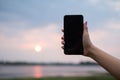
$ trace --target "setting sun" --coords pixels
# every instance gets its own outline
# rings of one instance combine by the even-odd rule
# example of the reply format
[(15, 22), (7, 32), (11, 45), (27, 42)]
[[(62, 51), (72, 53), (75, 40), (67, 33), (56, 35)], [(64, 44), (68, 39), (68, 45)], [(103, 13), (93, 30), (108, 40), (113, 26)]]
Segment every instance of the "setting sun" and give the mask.
[(36, 45), (34, 49), (35, 49), (36, 52), (40, 52), (42, 49), (43, 48), (39, 45)]

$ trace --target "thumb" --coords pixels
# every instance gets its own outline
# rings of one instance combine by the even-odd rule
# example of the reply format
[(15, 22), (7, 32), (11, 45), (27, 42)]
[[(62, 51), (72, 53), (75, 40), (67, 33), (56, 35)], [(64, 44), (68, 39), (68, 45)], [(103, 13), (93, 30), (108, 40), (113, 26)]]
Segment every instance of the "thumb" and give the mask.
[(84, 23), (84, 32), (88, 32), (87, 21)]

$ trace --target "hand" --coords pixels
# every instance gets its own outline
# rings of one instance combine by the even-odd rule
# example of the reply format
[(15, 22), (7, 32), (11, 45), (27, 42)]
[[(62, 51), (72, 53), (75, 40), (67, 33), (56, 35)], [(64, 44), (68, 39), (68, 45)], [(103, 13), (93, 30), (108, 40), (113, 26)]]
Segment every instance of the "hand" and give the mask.
[[(84, 53), (85, 56), (89, 56), (89, 51), (92, 46), (93, 46), (90, 40), (88, 32), (87, 22), (85, 22), (84, 25), (83, 37), (83, 41)], [(63, 45), (62, 47), (64, 50), (64, 42), (65, 44), (64, 40), (64, 36), (62, 36), (61, 39), (62, 39), (61, 44)], [(64, 32), (64, 30), (61, 31)]]
[[(120, 80), (120, 71), (119, 73), (120, 69), (120, 60), (112, 56), (100, 49), (93, 45), (90, 40), (88, 32), (87, 23), (86, 21), (84, 24), (83, 39), (84, 54), (84, 56), (86, 56), (90, 57), (100, 64), (102, 67), (103, 65), (103, 69), (104, 68), (109, 72), (118, 80)], [(64, 43), (64, 37), (63, 36), (61, 37), (62, 41), (61, 43), (64, 45), (65, 41)], [(61, 31), (64, 32), (64, 30)], [(61, 47), (64, 48), (64, 46)]]
[(84, 54), (85, 56), (89, 56), (90, 52), (89, 54), (89, 51), (93, 45), (92, 44), (89, 36), (87, 24), (87, 20), (84, 24), (83, 39)]

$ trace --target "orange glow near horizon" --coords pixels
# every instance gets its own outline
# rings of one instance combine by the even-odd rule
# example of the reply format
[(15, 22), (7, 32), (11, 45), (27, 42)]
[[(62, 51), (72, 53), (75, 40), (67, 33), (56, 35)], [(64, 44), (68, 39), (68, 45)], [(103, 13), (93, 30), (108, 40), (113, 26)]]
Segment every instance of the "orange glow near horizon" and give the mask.
[(35, 66), (34, 69), (34, 77), (37, 78), (42, 78), (43, 74), (42, 76), (42, 70), (40, 66)]

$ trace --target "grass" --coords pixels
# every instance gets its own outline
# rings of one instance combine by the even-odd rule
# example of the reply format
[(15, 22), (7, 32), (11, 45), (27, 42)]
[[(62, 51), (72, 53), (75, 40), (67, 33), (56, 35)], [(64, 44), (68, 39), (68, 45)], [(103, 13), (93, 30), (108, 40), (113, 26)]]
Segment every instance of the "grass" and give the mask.
[(94, 76), (92, 77), (52, 77), (38, 78), (19, 78), (5, 79), (0, 79), (1, 80), (117, 80), (111, 76)]

